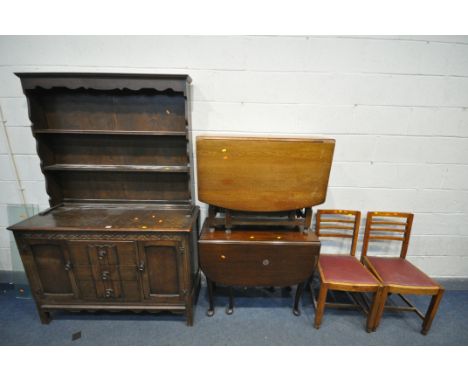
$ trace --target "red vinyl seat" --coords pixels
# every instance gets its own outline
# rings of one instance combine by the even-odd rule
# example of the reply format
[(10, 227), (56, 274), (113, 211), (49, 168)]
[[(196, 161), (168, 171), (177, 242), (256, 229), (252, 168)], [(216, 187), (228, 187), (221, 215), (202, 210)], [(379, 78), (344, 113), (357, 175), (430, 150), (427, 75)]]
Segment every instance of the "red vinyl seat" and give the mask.
[(368, 256), (368, 259), (377, 273), (379, 275), (386, 285), (395, 285), (413, 287), (432, 287), (437, 288), (440, 286), (436, 283), (428, 276), (407, 260), (400, 258), (386, 258), (382, 257)]
[(335, 283), (354, 284), (379, 286), (380, 284), (378, 280), (353, 256), (341, 255), (321, 255), (318, 262), (322, 272), (322, 282), (331, 283)]

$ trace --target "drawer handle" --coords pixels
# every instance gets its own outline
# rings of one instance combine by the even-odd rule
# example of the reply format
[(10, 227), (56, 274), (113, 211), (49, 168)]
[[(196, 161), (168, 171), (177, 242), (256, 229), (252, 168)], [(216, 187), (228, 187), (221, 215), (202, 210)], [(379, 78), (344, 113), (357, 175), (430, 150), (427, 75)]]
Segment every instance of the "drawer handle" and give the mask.
[(64, 267), (65, 270), (67, 271), (71, 271), (72, 267), (72, 265), (70, 261), (67, 261)]
[(264, 266), (268, 266), (270, 263), (271, 262), (267, 259), (264, 259), (262, 262), (262, 263)]
[(142, 262), (137, 266), (137, 270), (141, 272), (144, 272), (145, 268), (145, 264), (146, 263)]
[(112, 297), (114, 292), (113, 289), (106, 289), (105, 292), (105, 297), (108, 298)]
[(110, 273), (109, 271), (103, 271), (102, 274), (102, 280), (104, 280), (105, 281), (109, 279)]
[(99, 260), (103, 260), (106, 255), (107, 255), (107, 251), (104, 249), (99, 249), (98, 252), (98, 258)]
[(227, 257), (224, 255), (220, 255), (220, 259), (222, 260), (226, 260)]

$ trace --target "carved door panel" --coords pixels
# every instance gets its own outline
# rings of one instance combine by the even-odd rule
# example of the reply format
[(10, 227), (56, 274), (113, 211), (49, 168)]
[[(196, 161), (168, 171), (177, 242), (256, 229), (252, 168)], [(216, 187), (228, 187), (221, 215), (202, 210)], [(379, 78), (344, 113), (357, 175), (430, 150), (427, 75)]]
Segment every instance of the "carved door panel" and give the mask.
[(179, 241), (163, 240), (159, 241), (146, 241), (138, 243), (139, 256), (140, 262), (139, 266), (142, 271), (143, 290), (145, 299), (150, 299), (156, 302), (167, 303), (178, 303), (183, 301), (186, 293), (183, 280), (184, 248)]
[(35, 240), (26, 240), (21, 254), (25, 268), (31, 284), (32, 291), (40, 300), (51, 302), (56, 301), (73, 300), (79, 298), (79, 294), (73, 270), (74, 266), (70, 258), (68, 250), (65, 242), (58, 240)]

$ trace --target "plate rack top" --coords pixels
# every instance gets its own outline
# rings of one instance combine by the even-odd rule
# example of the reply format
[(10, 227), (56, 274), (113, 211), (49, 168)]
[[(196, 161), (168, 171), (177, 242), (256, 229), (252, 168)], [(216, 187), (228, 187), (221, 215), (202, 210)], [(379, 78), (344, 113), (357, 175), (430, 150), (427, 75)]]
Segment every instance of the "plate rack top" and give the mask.
[(37, 150), (45, 179), (51, 207), (63, 203), (125, 203), (192, 204), (193, 187), (190, 112), (190, 79), (188, 75), (170, 74), (62, 73), (16, 73), (20, 80), (27, 99), (32, 132), (37, 141)]

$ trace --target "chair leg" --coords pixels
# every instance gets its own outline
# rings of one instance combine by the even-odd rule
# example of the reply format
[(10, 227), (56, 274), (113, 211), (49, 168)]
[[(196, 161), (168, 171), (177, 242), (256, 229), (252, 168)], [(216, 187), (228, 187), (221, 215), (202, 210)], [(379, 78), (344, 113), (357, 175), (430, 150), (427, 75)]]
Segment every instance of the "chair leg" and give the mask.
[(314, 327), (319, 330), (322, 320), (323, 314), (324, 312), (326, 299), (328, 290), (327, 286), (322, 283), (320, 287), (319, 294), (317, 302), (317, 307), (315, 313), (315, 320)]
[(424, 319), (421, 332), (424, 335), (426, 335), (430, 329), (433, 320), (436, 314), (441, 300), (444, 293), (444, 289), (441, 288), (436, 295), (432, 296), (432, 298)]
[(383, 289), (382, 287), (379, 287), (377, 291), (374, 294), (373, 300), (370, 308), (368, 314), (366, 325), (366, 331), (369, 333), (373, 331), (374, 331), (375, 321), (378, 311), (380, 307)]
[(387, 287), (382, 287), (381, 289), (380, 298), (380, 302), (377, 303), (378, 307), (375, 314), (373, 328), (371, 330), (375, 332), (378, 327), (380, 323), (380, 321), (384, 311), (385, 305), (389, 292), (389, 288)]

